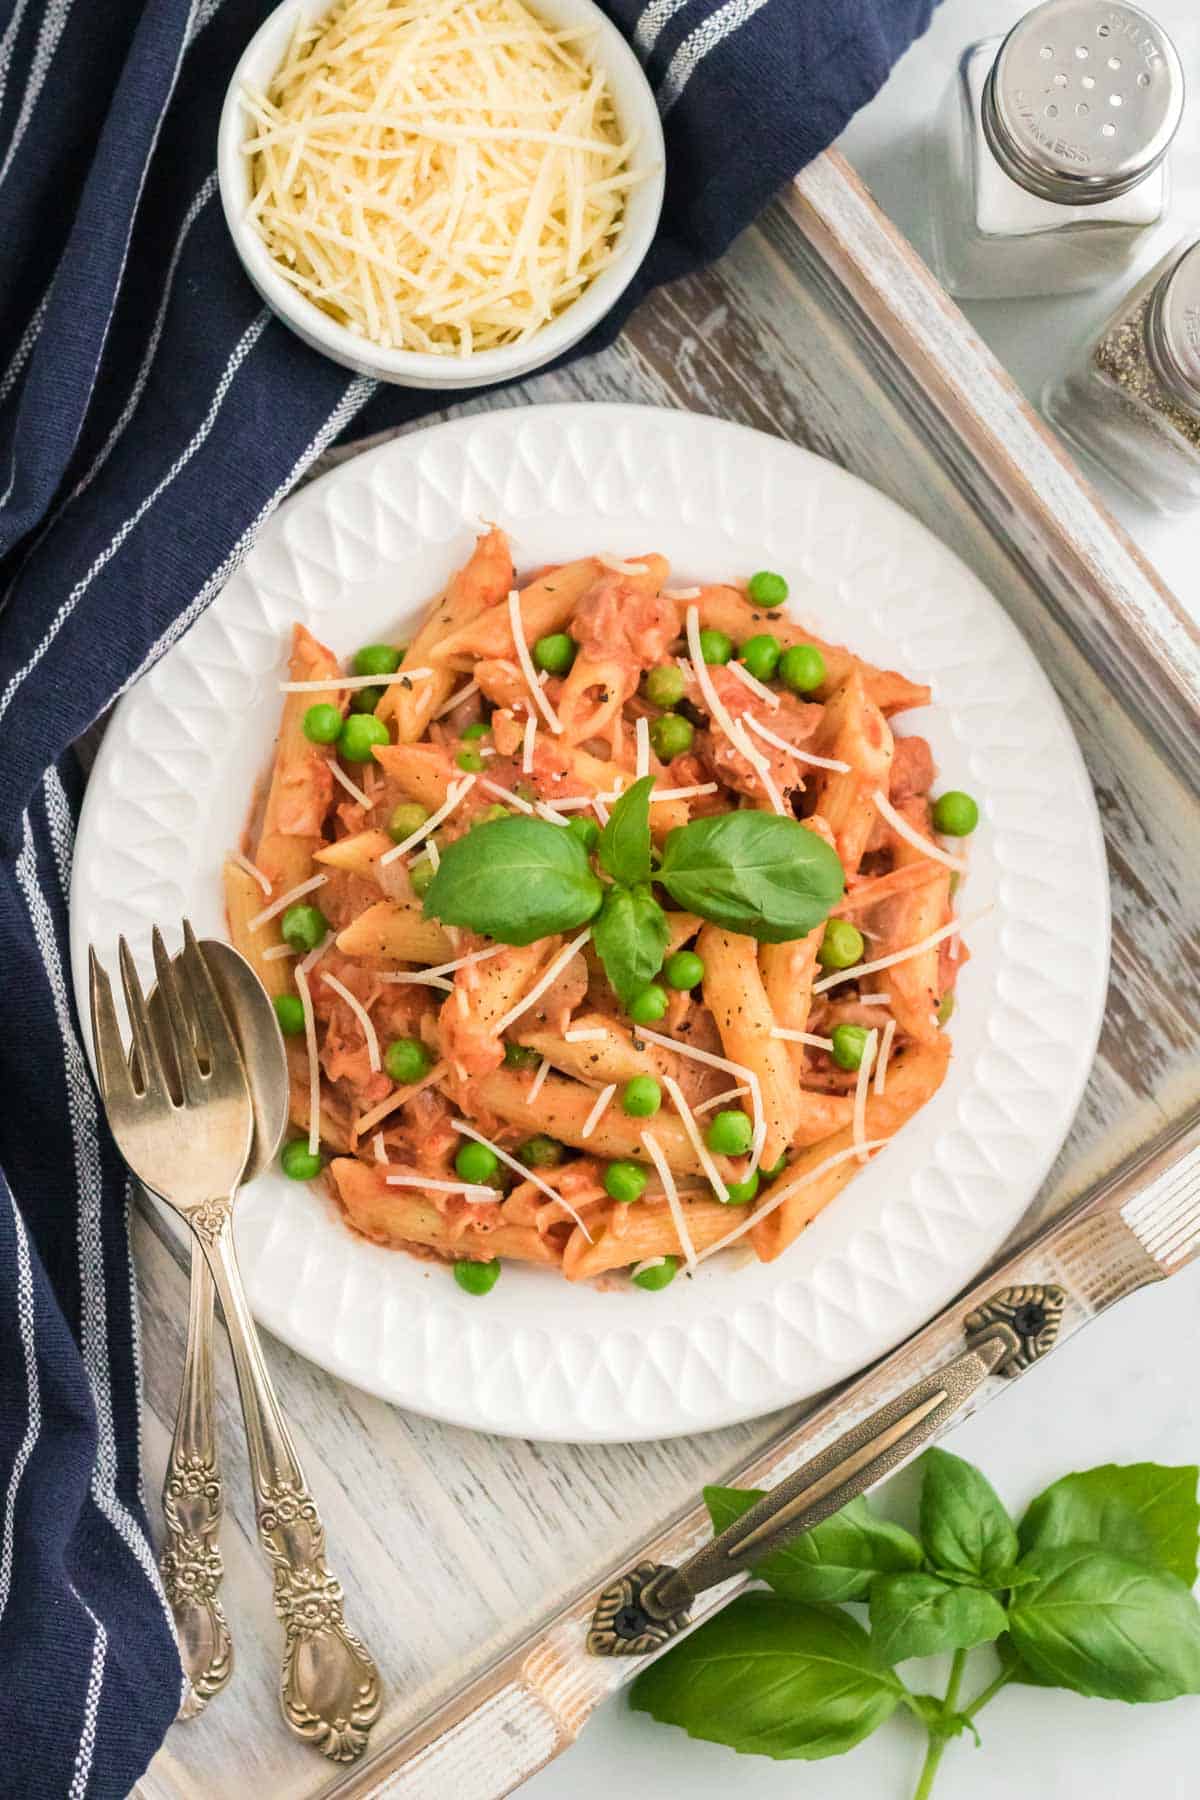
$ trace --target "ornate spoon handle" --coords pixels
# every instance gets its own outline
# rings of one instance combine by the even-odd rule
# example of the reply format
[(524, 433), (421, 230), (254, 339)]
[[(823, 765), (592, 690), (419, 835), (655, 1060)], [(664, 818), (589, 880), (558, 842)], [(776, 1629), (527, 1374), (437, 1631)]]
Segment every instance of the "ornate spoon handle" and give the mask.
[(344, 1622), (342, 1588), (326, 1563), (324, 1528), (275, 1395), (237, 1265), (229, 1201), (221, 1199), (187, 1215), (203, 1250), (221, 1299), (236, 1370), (255, 1490), (258, 1536), (274, 1570), (274, 1604), (286, 1632), (281, 1678), (281, 1705), (289, 1727), (335, 1761), (352, 1761), (361, 1754), (381, 1705), (379, 1674), (368, 1650)]
[(204, 1255), (194, 1245), (191, 1260), (188, 1334), (179, 1405), (162, 1495), (166, 1535), (160, 1562), (165, 1587), (172, 1609), (190, 1687), (179, 1716), (193, 1718), (228, 1682), (233, 1666), (232, 1637), (217, 1593), (224, 1573), (218, 1539), (224, 1508), (224, 1493), (216, 1440), (212, 1358), (214, 1287)]

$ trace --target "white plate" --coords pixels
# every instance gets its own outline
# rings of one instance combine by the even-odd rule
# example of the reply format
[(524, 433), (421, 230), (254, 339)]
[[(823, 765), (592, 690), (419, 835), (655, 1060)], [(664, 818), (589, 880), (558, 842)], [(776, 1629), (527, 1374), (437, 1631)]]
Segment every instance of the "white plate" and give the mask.
[(219, 864), (240, 833), (251, 789), (270, 758), (290, 624), (299, 618), (340, 654), (405, 630), (467, 552), (482, 518), (507, 527), (519, 568), (593, 551), (667, 553), (675, 581), (742, 577), (763, 566), (788, 575), (795, 612), (823, 635), (934, 686), (936, 704), (900, 723), (931, 738), (942, 786), (968, 788), (982, 803), (962, 910), (991, 909), (967, 931), (971, 957), (960, 983), (951, 1074), (934, 1100), (779, 1261), (766, 1266), (717, 1258), (661, 1293), (602, 1292), (511, 1263), (488, 1299), (465, 1296), (444, 1270), (353, 1237), (320, 1191), (266, 1176), (240, 1200), (236, 1233), (252, 1306), (264, 1325), (330, 1371), (394, 1401), (457, 1424), (535, 1438), (620, 1441), (707, 1429), (762, 1413), (843, 1379), (912, 1332), (975, 1274), (1026, 1209), (1068, 1129), (1092, 1060), (1106, 989), (1109, 917), (1104, 851), (1093, 795), (1066, 719), (1034, 656), (990, 593), (926, 528), (846, 471), (779, 440), (704, 417), (625, 406), (571, 405), (480, 414), (396, 440), (345, 464), (285, 504), (209, 611), (116, 709), (89, 785), (75, 859), (71, 928), (77, 999), (86, 1018), (86, 944), (110, 957), (120, 931), (148, 963), (150, 923), (189, 915), (201, 933), (223, 933)]

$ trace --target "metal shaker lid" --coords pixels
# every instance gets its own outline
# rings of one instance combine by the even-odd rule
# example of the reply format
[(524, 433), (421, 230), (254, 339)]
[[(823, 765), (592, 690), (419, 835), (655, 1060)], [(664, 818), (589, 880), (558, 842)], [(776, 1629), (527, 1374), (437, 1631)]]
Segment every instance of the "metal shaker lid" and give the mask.
[(1200, 239), (1190, 245), (1156, 283), (1146, 312), (1145, 337), (1147, 354), (1155, 374), (1172, 399), (1187, 410), (1200, 414)]
[(1186, 86), (1179, 55), (1167, 33), (1136, 6), (1108, 4), (1106, 0), (1047, 0), (1019, 21), (1002, 43), (982, 94), (982, 122), (987, 142), (1004, 171), (1022, 187), (1045, 200), (1072, 205), (1098, 204), (1116, 198), (1138, 184), (1161, 162), (1179, 125)]

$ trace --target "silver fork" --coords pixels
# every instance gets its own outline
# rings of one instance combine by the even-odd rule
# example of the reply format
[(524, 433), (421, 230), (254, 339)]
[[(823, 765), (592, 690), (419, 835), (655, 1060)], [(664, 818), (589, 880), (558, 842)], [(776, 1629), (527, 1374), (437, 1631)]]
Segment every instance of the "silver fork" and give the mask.
[(166, 1026), (155, 1033), (131, 952), (124, 938), (119, 943), (120, 967), (133, 1044), (132, 1061), (125, 1054), (108, 975), (90, 951), (90, 998), (99, 1085), (113, 1135), (133, 1173), (185, 1218), (208, 1262), (225, 1312), (247, 1436), (260, 1543), (273, 1567), (275, 1609), (286, 1630), (280, 1700), (290, 1728), (336, 1762), (360, 1756), (380, 1707), (379, 1675), (367, 1648), (345, 1624), (342, 1589), (326, 1564), (324, 1528), (277, 1401), (238, 1270), (232, 1231), (232, 1206), (250, 1149), (253, 1121), (245, 1070), (209, 970), (186, 920), (179, 978), (156, 927), (152, 947)]

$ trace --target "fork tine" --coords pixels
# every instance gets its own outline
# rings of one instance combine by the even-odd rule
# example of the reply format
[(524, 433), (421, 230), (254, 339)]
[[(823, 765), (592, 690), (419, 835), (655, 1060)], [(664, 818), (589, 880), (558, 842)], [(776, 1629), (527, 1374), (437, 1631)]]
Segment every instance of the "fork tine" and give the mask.
[(155, 926), (152, 933), (152, 942), (159, 992), (163, 1005), (165, 1023), (171, 1042), (172, 1061), (185, 1103), (194, 1106), (203, 1097), (202, 1076), (197, 1055), (194, 1037), (183, 1003), (176, 966), (166, 949), (160, 930)]
[(157, 1043), (150, 1025), (148, 1010), (132, 954), (126, 939), (122, 936), (118, 942), (119, 961), (127, 1011), (129, 1018), (134, 1048), (140, 1071), (144, 1091), (154, 1090), (170, 1094)]
[(156, 924), (152, 929), (152, 949), (157, 981), (157, 990), (150, 1007), (151, 1020), (162, 1059), (170, 1080), (173, 1095), (183, 1099), (184, 1087), (176, 1043), (177, 1032), (184, 1029), (172, 964), (159, 928)]
[(110, 1097), (128, 1103), (135, 1100), (136, 1096), (117, 1018), (110, 980), (93, 947), (89, 947), (89, 976), (91, 1021), (97, 1069), (97, 1077), (102, 1100), (107, 1107)]
[(192, 1014), (205, 1038), (210, 1064), (241, 1060), (240, 1049), (231, 1029), (215, 983), (189, 921), (185, 919), (183, 923), (184, 947), (181, 958), (185, 984), (192, 1002)]

